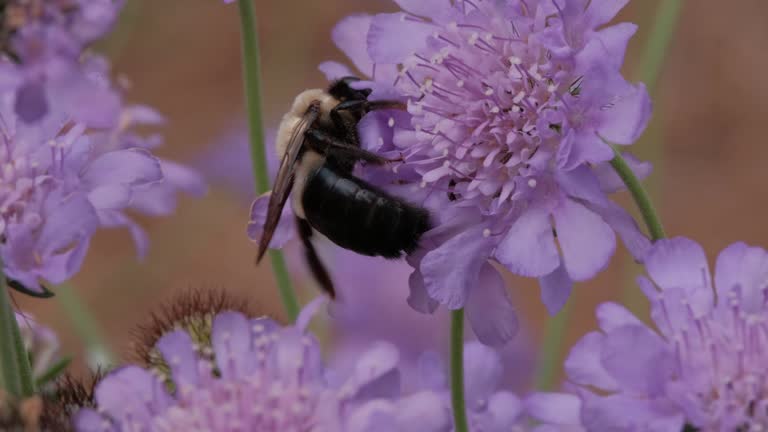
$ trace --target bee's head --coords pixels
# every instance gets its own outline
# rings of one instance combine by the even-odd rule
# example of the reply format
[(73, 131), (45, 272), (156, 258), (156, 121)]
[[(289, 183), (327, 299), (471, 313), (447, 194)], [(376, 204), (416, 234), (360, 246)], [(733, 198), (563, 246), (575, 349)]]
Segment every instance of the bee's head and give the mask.
[(349, 76), (338, 79), (331, 84), (328, 89), (328, 93), (340, 101), (355, 100), (365, 100), (371, 93), (371, 89), (355, 89), (351, 87), (351, 84), (361, 80), (358, 78), (353, 76)]

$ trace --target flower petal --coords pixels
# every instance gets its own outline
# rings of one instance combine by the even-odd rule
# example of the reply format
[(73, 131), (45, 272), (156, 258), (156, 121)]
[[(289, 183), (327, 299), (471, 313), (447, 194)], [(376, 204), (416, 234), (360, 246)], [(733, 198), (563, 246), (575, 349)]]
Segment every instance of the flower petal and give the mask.
[(432, 314), (436, 310), (440, 303), (430, 297), (424, 286), (424, 281), (420, 271), (416, 268), (409, 277), (409, 295), (406, 302), (416, 311), (427, 314)]
[(94, 188), (100, 185), (109, 184), (120, 184), (134, 186), (158, 182), (164, 178), (161, 166), (158, 160), (147, 151), (142, 149), (127, 149), (109, 152), (102, 155), (89, 164), (82, 176), (82, 181), (90, 188)]
[(556, 315), (566, 303), (571, 293), (573, 283), (562, 264), (560, 267), (548, 275), (539, 278), (542, 302), (544, 303), (550, 315)]
[(649, 251), (651, 247), (651, 241), (640, 229), (635, 219), (623, 208), (612, 201), (608, 200), (604, 205), (592, 205), (586, 202), (586, 207), (600, 216), (617, 233), (628, 250), (637, 262), (642, 262)]
[(498, 387), (502, 376), (503, 371), (500, 354), (488, 346), (475, 342), (467, 342), (464, 347), (465, 392), (467, 404), (471, 406), (479, 402), (487, 400)]
[(424, 391), (403, 397), (398, 400), (396, 409), (399, 426), (401, 427), (395, 430), (405, 432), (441, 432), (449, 430), (451, 422), (450, 414), (443, 401), (437, 393)]
[(592, 28), (602, 25), (610, 21), (617, 15), (619, 11), (625, 7), (629, 0), (592, 0), (584, 14), (589, 26)]
[(623, 390), (630, 393), (635, 392), (646, 395), (651, 398), (660, 396), (667, 381), (673, 374), (675, 361), (674, 357), (663, 340), (644, 325), (626, 325), (607, 334), (603, 340), (600, 358), (602, 364), (612, 377), (617, 380)]
[(480, 419), (483, 431), (492, 432), (503, 432), (514, 431), (522, 413), (523, 409), (523, 403), (516, 395), (508, 391), (501, 391), (494, 394), (488, 399), (486, 412)]
[(87, 408), (82, 408), (73, 416), (73, 424), (76, 430), (80, 432), (118, 432), (118, 429), (98, 413), (95, 409)]
[(194, 349), (193, 342), (189, 334), (183, 330), (176, 330), (172, 332), (164, 334), (157, 342), (156, 347), (171, 370), (174, 383), (183, 388), (184, 385), (195, 386), (198, 382), (198, 359)]
[(661, 239), (655, 243), (645, 260), (646, 270), (654, 282), (663, 290), (674, 288), (693, 288), (703, 291), (712, 291), (703, 289), (711, 286), (709, 279), (709, 268), (706, 256), (701, 246), (692, 240), (682, 237), (676, 237), (671, 239)]
[(640, 326), (644, 325), (641, 321), (622, 305), (611, 302), (606, 302), (599, 305), (596, 310), (596, 315), (599, 326), (603, 332), (607, 333), (626, 325), (636, 325)]
[(332, 81), (337, 80), (344, 77), (352, 76), (354, 75), (350, 69), (345, 65), (338, 62), (332, 61), (326, 61), (320, 64), (318, 68), (325, 76), (328, 81)]
[(603, 334), (596, 332), (590, 332), (580, 339), (572, 348), (564, 364), (564, 368), (570, 381), (577, 384), (587, 386), (593, 386), (606, 391), (614, 391), (618, 389), (618, 384), (605, 368), (602, 363), (601, 356), (602, 349), (605, 338)]
[(543, 422), (566, 426), (572, 425), (575, 426), (580, 424), (581, 400), (575, 395), (563, 393), (545, 393), (539, 392), (532, 394), (525, 399), (524, 404), (527, 413), (536, 419)]
[(621, 90), (617, 89), (612, 99), (610, 109), (600, 110), (600, 125), (597, 130), (602, 138), (612, 143), (626, 145), (634, 143), (645, 129), (651, 116), (652, 106), (651, 100), (644, 84), (640, 83), (634, 86), (627, 83)]
[(616, 25), (604, 28), (595, 34), (592, 41), (588, 42), (588, 46), (583, 49), (589, 49), (589, 45), (593, 43), (600, 45), (602, 52), (601, 61), (610, 63), (614, 69), (618, 71), (624, 63), (624, 58), (627, 46), (631, 37), (636, 33), (638, 26), (632, 23), (621, 23)]
[(353, 63), (358, 70), (368, 77), (372, 76), (373, 68), (373, 64), (368, 52), (366, 41), (366, 36), (369, 32), (373, 18), (371, 15), (364, 14), (349, 16), (343, 19), (336, 25), (332, 31), (332, 39), (336, 45), (342, 50)]
[(163, 382), (153, 374), (141, 368), (134, 366), (128, 366), (113, 371), (103, 378), (96, 387), (94, 394), (100, 410), (108, 414), (120, 423), (130, 421), (132, 425), (142, 425), (149, 429), (154, 416), (162, 412), (170, 405), (172, 400), (165, 390)]
[[(401, 63), (414, 53), (424, 50), (427, 46), (427, 41), (435, 30), (434, 26), (408, 17), (406, 13), (394, 13), (390, 14), (376, 14), (370, 24), (367, 39), (369, 56), (375, 63), (394, 64)], [(396, 42), (392, 39), (392, 35), (398, 35)]]
[[(247, 227), (247, 234), (252, 241), (258, 242), (261, 237), (266, 220), (271, 192), (267, 192), (256, 199), (251, 206), (250, 215), (250, 220)], [(270, 242), (270, 248), (277, 249), (284, 247), (286, 243), (294, 238), (296, 230), (294, 219), (290, 205), (286, 205), (283, 209), (277, 226)]]
[(487, 258), (491, 245), (488, 238), (482, 235), (484, 227), (480, 226), (468, 229), (451, 238), (438, 247), (426, 253), (420, 264), (420, 268), (426, 290), (432, 298), (451, 309), (457, 309), (463, 307), (467, 300), (468, 292), (477, 285), (480, 270)]
[(715, 285), (720, 299), (733, 299), (733, 294), (739, 295), (739, 305), (742, 311), (749, 313), (764, 313), (765, 307), (765, 291), (767, 287), (768, 275), (768, 254), (764, 249), (757, 247), (750, 247), (744, 243), (740, 242), (730, 245), (719, 254), (716, 264), (715, 277)]
[(561, 247), (565, 269), (573, 280), (579, 281), (591, 278), (606, 266), (616, 247), (615, 236), (609, 225), (599, 216), (582, 205), (570, 199), (564, 199), (553, 213), (557, 230), (558, 241)]
[[(606, 193), (612, 193), (626, 189), (626, 185), (617, 174), (615, 170), (608, 162), (593, 166), (593, 170), (597, 176), (602, 189)], [(624, 152), (622, 155), (625, 161), (635, 175), (641, 180), (645, 179), (652, 172), (653, 166), (650, 162), (645, 161), (641, 161), (628, 152)]]
[(542, 209), (528, 209), (513, 223), (505, 237), (501, 241), (494, 253), (494, 257), (511, 272), (525, 277), (540, 277), (550, 274), (560, 265), (560, 259), (554, 239), (552, 227), (549, 221), (548, 213)]
[(479, 341), (486, 345), (495, 346), (500, 346), (511, 340), (518, 331), (519, 325), (515, 310), (506, 291), (504, 282), (500, 274), (492, 265), (485, 263), (481, 269), (477, 285), (470, 291), (466, 306), (467, 317)]
[(394, 345), (386, 342), (377, 342), (358, 358), (352, 375), (343, 388), (350, 389), (350, 394), (357, 400), (392, 397), (400, 391), (400, 374), (397, 368), (400, 359), (398, 350)]
[(248, 319), (241, 313), (228, 311), (217, 314), (213, 321), (211, 337), (213, 350), (215, 354), (216, 362), (223, 379), (236, 379), (246, 376), (255, 365), (255, 362), (250, 361), (251, 341), (251, 329)]

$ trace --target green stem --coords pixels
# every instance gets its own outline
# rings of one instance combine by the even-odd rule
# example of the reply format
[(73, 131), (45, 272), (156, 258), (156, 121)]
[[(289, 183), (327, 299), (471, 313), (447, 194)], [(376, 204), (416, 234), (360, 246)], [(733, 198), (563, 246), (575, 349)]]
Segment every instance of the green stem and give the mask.
[[(17, 397), (31, 397), (35, 392), (35, 387), (28, 355), (22, 339), (14, 311), (11, 305), (7, 287), (3, 286), (0, 295), (0, 373), (2, 386), (5, 391)], [(2, 270), (0, 268), (0, 280), (5, 280)]]
[(654, 21), (640, 64), (638, 78), (647, 86), (649, 93), (653, 94), (666, 53), (668, 47), (671, 40), (682, 9), (682, 0), (660, 0), (655, 16)]
[(464, 312), (462, 308), (451, 312), (451, 346), (450, 350), (451, 354), (450, 358), (451, 372), (451, 392), (454, 422), (454, 432), (469, 432), (466, 410), (464, 391), (464, 360), (463, 356), (464, 342)]
[(553, 389), (558, 368), (561, 364), (560, 357), (563, 346), (563, 341), (572, 306), (573, 296), (556, 316), (548, 318), (546, 325), (544, 335), (544, 343), (538, 358), (538, 367), (536, 378), (535, 388), (541, 391), (549, 391)]
[(616, 148), (612, 146), (614, 153), (614, 157), (610, 162), (612, 166), (629, 190), (640, 211), (651, 237), (654, 241), (666, 237), (663, 227), (656, 211), (647, 193), (639, 180)]
[[(261, 102), (261, 86), (259, 45), (253, 0), (238, 0), (241, 22), (242, 54), (244, 82), (248, 117), (251, 157), (254, 170), (255, 185), (257, 194), (265, 193), (270, 189), (270, 185), (264, 141), (264, 135)], [(292, 288), (290, 278), (281, 252), (277, 250), (270, 250), (270, 256), (273, 270), (283, 305), (290, 319), (294, 320), (298, 314), (300, 307), (296, 296)]]
[(105, 341), (98, 322), (71, 286), (67, 284), (63, 284), (56, 287), (56, 296), (65, 313), (70, 320), (79, 338), (85, 343), (89, 366), (93, 369), (97, 369), (116, 364), (114, 356)]
[[(639, 66), (636, 70), (634, 75), (637, 80), (644, 82), (651, 97), (655, 95), (659, 76), (682, 9), (683, 0), (660, 0), (656, 9), (655, 15)], [(663, 163), (661, 126), (657, 120), (663, 117), (660, 113), (660, 103), (654, 109), (654, 116), (641, 140), (635, 146), (638, 150), (638, 155), (654, 164), (654, 175), (647, 183), (647, 191), (658, 200), (662, 191), (659, 186), (663, 177)], [(625, 264), (626, 282), (622, 291), (623, 304), (638, 315), (646, 315), (647, 301), (644, 295), (637, 290), (635, 283), (635, 277), (638, 273), (638, 264), (630, 257)]]

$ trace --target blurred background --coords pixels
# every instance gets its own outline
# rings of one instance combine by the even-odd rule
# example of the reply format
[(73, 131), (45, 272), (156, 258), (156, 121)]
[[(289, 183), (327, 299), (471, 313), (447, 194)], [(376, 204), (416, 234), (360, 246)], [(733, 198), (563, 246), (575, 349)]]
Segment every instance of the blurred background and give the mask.
[[(133, 331), (159, 303), (171, 300), (174, 294), (190, 288), (221, 288), (252, 301), (263, 314), (283, 316), (268, 263), (254, 267), (255, 247), (245, 235), (251, 193), (246, 152), (240, 57), (239, 24), (236, 5), (226, 6), (219, 0), (158, 1), (130, 0), (115, 33), (96, 47), (113, 60), (113, 72), (130, 80), (129, 101), (151, 105), (166, 115), (165, 144), (158, 154), (198, 166), (212, 175), (210, 192), (203, 200), (183, 199), (174, 217), (142, 220), (152, 240), (149, 254), (139, 263), (127, 231), (98, 231), (83, 268), (71, 282), (103, 327), (109, 346), (118, 354), (130, 351)], [(690, 236), (704, 245), (709, 257), (737, 239), (768, 247), (768, 207), (765, 203), (768, 153), (764, 129), (768, 113), (768, 53), (768, 3), (758, 0), (741, 0), (738, 7), (728, 7), (718, 0), (686, 1), (653, 96), (655, 104), (654, 119), (643, 140), (632, 148), (636, 156), (653, 161), (657, 168), (649, 181), (668, 234)], [(338, 20), (351, 13), (394, 10), (386, 0), (256, 1), (261, 43), (266, 126), (272, 128), (300, 90), (326, 85), (316, 66), (327, 59), (346, 61), (330, 40), (331, 29)], [(433, 345), (446, 340), (448, 327), (411, 311), (405, 303), (408, 269), (402, 265), (375, 261), (371, 265), (332, 269), (343, 282), (343, 290), (365, 297), (366, 306), (384, 314), (378, 325), (386, 335), (388, 326), (416, 325)], [(561, 355), (586, 332), (595, 328), (594, 307), (602, 301), (625, 301), (624, 289), (640, 271), (620, 248), (609, 269), (590, 282), (577, 284), (569, 302), (570, 318)], [(534, 282), (509, 276), (509, 289), (521, 317), (522, 333), (507, 361), (523, 376), (515, 382), (524, 384), (548, 318)], [(20, 306), (59, 332), (66, 353), (74, 356), (76, 370), (84, 371), (83, 347), (58, 301), (16, 297)], [(641, 28), (630, 44), (625, 73), (634, 81), (659, 1), (634, 0), (617, 20), (637, 22)], [(304, 303), (317, 293), (295, 258), (294, 275)], [(622, 205), (635, 209), (626, 196), (619, 196)], [(632, 309), (645, 313), (641, 299)]]

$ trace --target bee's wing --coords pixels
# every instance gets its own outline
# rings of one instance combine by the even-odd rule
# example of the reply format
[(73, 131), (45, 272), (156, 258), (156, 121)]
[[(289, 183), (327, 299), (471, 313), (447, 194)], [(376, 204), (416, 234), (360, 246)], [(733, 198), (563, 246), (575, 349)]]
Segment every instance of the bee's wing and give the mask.
[(284, 207), (292, 187), (299, 154), (304, 142), (304, 135), (306, 131), (315, 121), (319, 115), (319, 103), (312, 103), (298, 125), (294, 129), (282, 158), (269, 200), (267, 216), (259, 242), (257, 259), (257, 263), (263, 258), (279, 222), (283, 207)]

